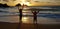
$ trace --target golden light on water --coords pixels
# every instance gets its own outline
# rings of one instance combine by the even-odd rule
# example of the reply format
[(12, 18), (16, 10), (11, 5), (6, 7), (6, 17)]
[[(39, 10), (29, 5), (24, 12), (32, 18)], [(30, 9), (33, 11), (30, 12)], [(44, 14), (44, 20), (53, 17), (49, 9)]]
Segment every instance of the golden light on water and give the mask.
[(24, 11), (23, 9), (22, 13), (23, 11), (23, 15), (27, 15), (27, 13), (25, 13), (29, 11)]
[(25, 12), (27, 11), (23, 11), (21, 12)]
[(27, 15), (27, 13), (23, 13), (23, 15)]
[(25, 23), (29, 22), (28, 18), (29, 19), (28, 17), (23, 17), (22, 20), (23, 23)]

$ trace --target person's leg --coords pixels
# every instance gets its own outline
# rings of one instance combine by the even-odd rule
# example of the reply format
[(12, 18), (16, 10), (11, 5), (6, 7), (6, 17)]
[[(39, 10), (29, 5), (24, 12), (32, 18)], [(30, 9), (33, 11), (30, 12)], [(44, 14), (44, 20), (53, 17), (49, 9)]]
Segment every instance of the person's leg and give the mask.
[(18, 29), (20, 29), (22, 21), (22, 9), (20, 9), (19, 12), (19, 20)]

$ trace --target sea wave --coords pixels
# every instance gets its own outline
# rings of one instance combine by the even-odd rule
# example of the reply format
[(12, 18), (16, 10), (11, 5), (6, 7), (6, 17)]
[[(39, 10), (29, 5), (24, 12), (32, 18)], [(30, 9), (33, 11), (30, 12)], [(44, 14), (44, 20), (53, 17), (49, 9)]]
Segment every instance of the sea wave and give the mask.
[[(11, 15), (17, 15), (18, 16), (19, 15), (18, 8), (16, 7), (11, 7), (7, 8), (0, 8), (0, 16), (4, 16)], [(54, 18), (60, 18), (60, 12), (59, 11), (40, 11), (38, 15), (37, 13), (38, 17), (43, 17)], [(52, 8), (56, 9), (55, 8), (58, 10), (60, 9), (60, 7), (35, 7), (36, 8), (49, 9), (47, 8), (52, 9), (50, 8), (54, 9)], [(31, 12), (30, 13), (26, 13), (26, 15), (33, 15)], [(32, 8), (32, 7), (31, 6), (31, 8)], [(29, 12), (29, 11), (28, 10), (28, 12)], [(24, 15), (24, 14), (23, 13), (23, 15)]]

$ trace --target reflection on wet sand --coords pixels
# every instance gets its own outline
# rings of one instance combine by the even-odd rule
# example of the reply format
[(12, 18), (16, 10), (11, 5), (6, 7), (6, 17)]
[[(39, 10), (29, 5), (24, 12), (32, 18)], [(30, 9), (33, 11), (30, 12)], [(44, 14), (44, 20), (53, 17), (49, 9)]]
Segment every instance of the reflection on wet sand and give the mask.
[(38, 25), (33, 22), (33, 18), (29, 17), (22, 17), (22, 23), (20, 25), (20, 29), (38, 29), (37, 26)]
[[(37, 19), (37, 23), (40, 24), (60, 24), (60, 22), (59, 18), (50, 18), (42, 17), (38, 17)], [(32, 24), (36, 22), (33, 21), (33, 17), (22, 17), (22, 23), (25, 23), (30, 24), (28, 23)]]
[(52, 18), (48, 18), (42, 17), (38, 17), (37, 22), (38, 23), (34, 23), (33, 21), (33, 17), (22, 17), (22, 21), (20, 29), (48, 29), (46, 28), (51, 29), (49, 28), (53, 29), (52, 28), (54, 29), (59, 27), (56, 27), (60, 25), (58, 24), (57, 24), (56, 20)]
[(24, 17), (22, 19), (23, 24), (24, 23), (26, 23), (30, 21), (28, 19), (30, 18)]
[(22, 23), (32, 23), (34, 21), (29, 17), (22, 17)]

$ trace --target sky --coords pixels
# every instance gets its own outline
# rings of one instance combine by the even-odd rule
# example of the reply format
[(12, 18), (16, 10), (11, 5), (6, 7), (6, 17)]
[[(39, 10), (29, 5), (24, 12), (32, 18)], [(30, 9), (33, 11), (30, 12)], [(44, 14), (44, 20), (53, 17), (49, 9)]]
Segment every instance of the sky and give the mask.
[(1, 2), (0, 3), (5, 4), (5, 3), (10, 6), (13, 6), (20, 2), (19, 0), (1, 0)]
[[(35, 4), (40, 5), (60, 5), (60, 0), (30, 0), (30, 4), (33, 5), (37, 5)], [(4, 4), (5, 3), (10, 6), (14, 6), (19, 3), (21, 3), (21, 1), (29, 1), (27, 0), (0, 0), (0, 3)], [(39, 2), (34, 2), (37, 1)]]
[[(60, 6), (60, 0), (34, 0), (32, 1), (34, 7), (35, 4), (35, 6), (39, 5), (37, 6), (45, 6), (43, 5), (48, 6), (57, 6), (55, 5)], [(34, 1), (39, 1), (37, 2), (33, 2)]]

